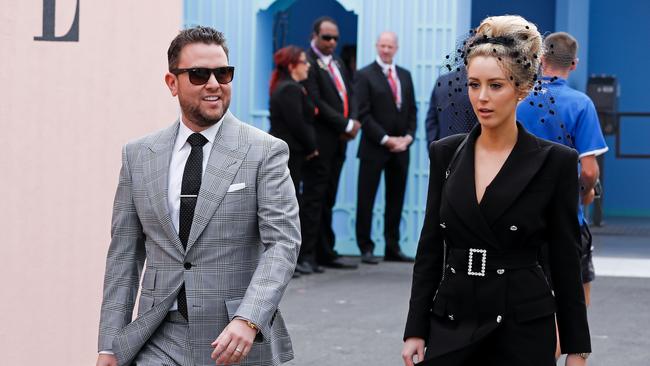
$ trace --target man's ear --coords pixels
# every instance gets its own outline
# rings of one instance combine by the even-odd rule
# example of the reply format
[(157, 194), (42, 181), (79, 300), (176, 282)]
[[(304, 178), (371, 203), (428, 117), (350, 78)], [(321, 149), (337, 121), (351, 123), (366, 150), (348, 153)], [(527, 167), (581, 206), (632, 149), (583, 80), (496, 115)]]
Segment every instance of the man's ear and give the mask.
[(177, 96), (178, 92), (178, 80), (177, 76), (169, 72), (167, 73), (166, 73), (164, 78), (165, 82), (169, 89), (173, 97)]
[(570, 67), (569, 71), (574, 71), (577, 67), (579, 60), (580, 59), (576, 57), (573, 61), (571, 66)]

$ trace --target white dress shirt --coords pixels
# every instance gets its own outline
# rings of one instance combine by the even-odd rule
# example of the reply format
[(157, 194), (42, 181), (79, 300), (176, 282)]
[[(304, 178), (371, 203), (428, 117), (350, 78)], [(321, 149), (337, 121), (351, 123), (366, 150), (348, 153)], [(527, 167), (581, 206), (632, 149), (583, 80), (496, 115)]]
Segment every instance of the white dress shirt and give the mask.
[[(180, 210), (180, 200), (182, 181), (185, 165), (191, 151), (191, 146), (187, 141), (188, 137), (195, 132), (185, 125), (181, 116), (179, 130), (173, 147), (169, 170), (168, 191), (168, 207), (173, 225), (177, 234), (179, 232)], [(222, 119), (207, 129), (200, 132), (208, 141), (203, 147), (202, 174), (205, 174), (207, 165), (215, 138), (223, 120), (223, 116)], [(177, 310), (176, 299), (169, 310)]]

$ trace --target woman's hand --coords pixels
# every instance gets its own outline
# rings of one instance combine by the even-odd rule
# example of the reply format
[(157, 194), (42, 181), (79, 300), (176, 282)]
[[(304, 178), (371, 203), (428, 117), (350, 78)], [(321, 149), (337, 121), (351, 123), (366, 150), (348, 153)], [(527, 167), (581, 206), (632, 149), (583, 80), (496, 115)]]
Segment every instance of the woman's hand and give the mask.
[(405, 366), (414, 366), (413, 357), (417, 354), (417, 362), (423, 361), (424, 357), (424, 349), (425, 343), (424, 339), (419, 338), (415, 337), (410, 337), (405, 340), (403, 348), (401, 353)]

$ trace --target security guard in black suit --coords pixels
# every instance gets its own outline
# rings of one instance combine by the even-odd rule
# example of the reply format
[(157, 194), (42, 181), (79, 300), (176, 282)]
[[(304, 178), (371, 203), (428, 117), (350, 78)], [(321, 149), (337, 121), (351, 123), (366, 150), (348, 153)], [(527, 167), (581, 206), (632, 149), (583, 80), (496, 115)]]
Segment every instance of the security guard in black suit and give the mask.
[(303, 205), (301, 209), (302, 245), (315, 253), (315, 258), (310, 260), (313, 268), (318, 272), (321, 265), (332, 268), (353, 269), (358, 265), (340, 257), (335, 250), (335, 235), (332, 228), (332, 216), (341, 172), (345, 158), (347, 142), (355, 137), (361, 126), (357, 119), (357, 112), (352, 85), (346, 69), (341, 59), (334, 54), (339, 35), (338, 27), (333, 19), (328, 17), (320, 17), (314, 23), (311, 46), (306, 55), (310, 66), (308, 78), (303, 82), (318, 111), (315, 117), (314, 125), (319, 156), (306, 162), (303, 171)]
[(377, 39), (376, 47), (378, 56), (375, 61), (358, 71), (355, 80), (355, 93), (358, 104), (359, 118), (362, 124), (362, 133), (358, 153), (360, 162), (358, 180), (356, 226), (357, 243), (362, 255), (362, 263), (373, 264), (379, 263), (373, 254), (375, 245), (371, 238), (371, 227), (374, 203), (382, 172), (384, 172), (385, 190), (384, 234), (385, 244), (384, 260), (407, 262), (414, 260), (402, 252), (399, 245), (400, 235), (399, 229), (402, 213), (408, 174), (409, 158), (409, 148), (415, 135), (417, 114), (414, 88), (410, 72), (394, 63), (394, 56), (398, 48), (398, 42), (396, 34), (392, 32), (382, 32)]

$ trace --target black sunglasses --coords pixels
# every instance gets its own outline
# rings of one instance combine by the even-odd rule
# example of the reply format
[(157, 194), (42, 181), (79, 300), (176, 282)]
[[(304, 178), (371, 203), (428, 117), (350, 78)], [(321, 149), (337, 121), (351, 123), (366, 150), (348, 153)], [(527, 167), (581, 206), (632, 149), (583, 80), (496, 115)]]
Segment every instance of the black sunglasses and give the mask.
[(339, 37), (338, 36), (330, 35), (320, 35), (320, 38), (325, 41), (332, 41), (330, 40), (338, 41)]
[(211, 68), (205, 68), (201, 67), (193, 68), (179, 68), (170, 70), (171, 74), (178, 75), (187, 72), (191, 83), (195, 85), (205, 85), (208, 81), (213, 73), (219, 84), (228, 84), (233, 80), (235, 67), (233, 66), (223, 66), (225, 67)]

